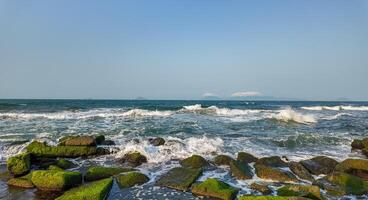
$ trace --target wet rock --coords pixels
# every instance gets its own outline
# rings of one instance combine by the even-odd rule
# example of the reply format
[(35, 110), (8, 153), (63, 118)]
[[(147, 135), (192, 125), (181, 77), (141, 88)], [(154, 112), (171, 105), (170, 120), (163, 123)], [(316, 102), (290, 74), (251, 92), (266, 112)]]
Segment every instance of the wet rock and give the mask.
[(239, 152), (237, 156), (237, 161), (238, 161), (246, 163), (250, 163), (255, 162), (259, 159), (257, 158), (251, 154), (250, 154), (246, 152)]
[(347, 159), (345, 160), (337, 165), (336, 164), (335, 171), (337, 171), (344, 172), (349, 174), (357, 176), (365, 180), (368, 180), (368, 160), (358, 159)]
[(160, 146), (165, 144), (165, 140), (164, 139), (160, 137), (155, 137), (157, 138), (151, 139), (153, 138), (149, 139), (150, 144), (152, 144), (154, 146)]
[(26, 148), (29, 153), (36, 157), (76, 157), (85, 156), (96, 155), (97, 151), (97, 148), (93, 146), (49, 146), (44, 143), (35, 141), (26, 147)]
[(225, 155), (219, 155), (215, 157), (213, 162), (215, 163), (213, 164), (220, 165), (230, 165), (230, 162), (235, 160), (229, 156)]
[(61, 138), (59, 141), (59, 145), (62, 146), (96, 146), (96, 141), (94, 137), (92, 136), (68, 136)]
[(180, 160), (180, 164), (184, 167), (199, 168), (200, 168), (204, 167), (208, 165), (208, 162), (202, 157), (198, 155), (192, 155), (192, 156), (185, 159), (181, 161)]
[(290, 162), (289, 165), (290, 170), (296, 175), (300, 178), (306, 180), (313, 182), (314, 180), (313, 176), (310, 173), (303, 165), (297, 162)]
[(287, 163), (282, 160), (281, 159), (279, 156), (272, 156), (270, 157), (264, 157), (257, 160), (256, 164), (259, 164), (270, 167), (288, 167)]
[(223, 182), (213, 178), (210, 178), (201, 183), (195, 184), (194, 183), (192, 189), (192, 193), (197, 195), (215, 198), (225, 200), (231, 200), (235, 199), (238, 190), (234, 188)]
[(31, 173), (30, 173), (26, 175), (21, 177), (16, 178), (12, 178), (9, 180), (8, 180), (7, 184), (12, 187), (24, 188), (27, 189), (34, 188), (34, 186), (32, 182), (31, 181)]
[(363, 143), (363, 140), (358, 139), (354, 139), (351, 144), (352, 149), (364, 149), (365, 147)]
[(101, 145), (105, 140), (105, 136), (103, 135), (99, 135), (95, 136), (94, 140), (95, 138), (95, 142), (97, 145)]
[(318, 200), (322, 200), (326, 199), (321, 195), (320, 189), (318, 186), (308, 185), (287, 185), (282, 187), (277, 190), (277, 195), (282, 196), (294, 196), (305, 197), (311, 199)]
[(56, 163), (57, 166), (63, 169), (69, 169), (77, 166), (72, 162), (68, 160), (62, 158), (62, 159), (57, 160)]
[(96, 150), (96, 155), (99, 156), (111, 154), (110, 150), (105, 148), (99, 147), (97, 147)]
[(102, 141), (100, 145), (107, 145), (105, 146), (115, 145), (115, 142), (111, 140), (104, 140), (103, 143)]
[(272, 193), (272, 191), (267, 185), (259, 184), (254, 182), (254, 184), (253, 182), (250, 186), (251, 189), (259, 192), (265, 195), (268, 195)]
[(87, 181), (92, 181), (96, 180), (103, 179), (125, 172), (135, 171), (131, 168), (112, 167), (103, 167), (97, 166), (99, 167), (89, 167), (84, 178)]
[(254, 175), (252, 171), (250, 166), (246, 163), (237, 161), (231, 161), (230, 164), (230, 168), (232, 176), (236, 178), (237, 179), (243, 180), (248, 179), (252, 179), (253, 175)]
[(7, 163), (7, 170), (13, 174), (14, 175), (18, 176), (23, 175), (29, 172), (31, 165), (31, 155), (28, 153), (24, 153), (8, 158)]
[(52, 170), (61, 171), (65, 171), (63, 169), (55, 165), (50, 165), (48, 168), (48, 170)]
[(332, 173), (335, 167), (338, 163), (337, 161), (331, 158), (324, 156), (318, 156), (313, 158), (312, 159), (300, 161), (301, 164), (311, 173), (315, 175), (326, 174)]
[(125, 188), (132, 187), (136, 185), (141, 185), (149, 181), (149, 177), (141, 173), (137, 172), (130, 172), (119, 175), (118, 175), (116, 179), (120, 188)]
[(102, 180), (101, 180), (89, 183), (90, 184), (83, 185), (79, 187), (71, 189), (72, 190), (67, 191), (61, 196), (55, 199), (58, 200), (100, 200), (107, 199), (107, 197), (112, 187), (113, 183), (113, 179), (111, 178), (107, 178)]
[(58, 191), (62, 191), (65, 190), (80, 184), (82, 181), (82, 174), (78, 172), (61, 171), (57, 170), (36, 170), (32, 172), (31, 182), (40, 190)]
[(126, 163), (130, 166), (134, 167), (139, 166), (142, 164), (147, 162), (147, 158), (145, 156), (138, 152), (132, 152), (125, 154), (120, 160), (121, 163)]
[(281, 182), (295, 182), (299, 180), (291, 173), (287, 171), (282, 170), (278, 168), (271, 167), (260, 164), (256, 164), (255, 167), (256, 173), (259, 178), (271, 180)]
[(193, 182), (197, 180), (197, 179), (202, 173), (202, 169), (198, 168), (188, 168), (178, 167), (172, 169), (168, 172), (159, 178), (159, 179), (156, 183), (156, 185), (170, 188), (185, 191), (191, 186)]
[(273, 196), (255, 196), (251, 195), (249, 196), (243, 196), (239, 197), (239, 199), (237, 200), (309, 200), (308, 198), (300, 197), (289, 197)]

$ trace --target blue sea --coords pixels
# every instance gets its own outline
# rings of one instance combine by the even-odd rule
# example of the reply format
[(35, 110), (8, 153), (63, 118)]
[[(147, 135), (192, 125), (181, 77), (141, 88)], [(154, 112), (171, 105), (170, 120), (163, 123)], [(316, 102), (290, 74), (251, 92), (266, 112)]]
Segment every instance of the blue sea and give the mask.
[[(107, 156), (88, 159), (74, 159), (80, 166), (99, 165), (104, 165), (108, 166), (117, 165), (115, 161), (129, 151), (139, 151), (148, 158), (148, 163), (137, 168), (150, 177), (151, 181), (146, 185), (122, 191), (114, 186), (109, 199), (179, 199), (196, 199), (189, 193), (183, 193), (167, 189), (161, 189), (154, 186), (154, 182), (158, 177), (172, 168), (179, 165), (177, 161), (193, 154), (198, 154), (210, 159), (219, 154), (226, 154), (235, 157), (237, 152), (244, 151), (251, 153), (259, 157), (275, 155), (284, 156), (291, 160), (297, 161), (319, 155), (329, 156), (340, 161), (349, 157), (362, 157), (359, 153), (351, 152), (350, 142), (354, 139), (368, 136), (368, 102), (269, 101), (195, 101), (163, 100), (0, 100), (0, 162), (3, 169), (7, 158), (21, 151), (31, 140), (41, 140), (51, 144), (57, 144), (57, 139), (66, 135), (103, 134), (117, 144), (112, 147), (115, 153)], [(210, 177), (217, 177), (240, 189), (242, 194), (252, 193), (249, 189), (249, 181), (239, 181), (232, 179), (225, 167), (204, 172), (200, 180)], [(0, 181), (0, 198), (11, 199), (49, 199), (34, 190), (29, 191), (8, 189), (6, 183)], [(149, 137), (163, 137), (166, 141), (165, 145), (156, 147), (147, 142)]]

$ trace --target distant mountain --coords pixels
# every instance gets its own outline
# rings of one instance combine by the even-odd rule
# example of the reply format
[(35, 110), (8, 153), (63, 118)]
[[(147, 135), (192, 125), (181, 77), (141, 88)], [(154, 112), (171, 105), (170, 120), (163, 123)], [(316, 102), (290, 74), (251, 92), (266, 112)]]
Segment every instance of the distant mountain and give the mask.
[(262, 101), (260, 100), (271, 101), (280, 101), (282, 100), (286, 101), (288, 100), (293, 101), (300, 100), (302, 99), (292, 98), (279, 97), (267, 96), (248, 96), (246, 97), (230, 97), (229, 100), (257, 100)]

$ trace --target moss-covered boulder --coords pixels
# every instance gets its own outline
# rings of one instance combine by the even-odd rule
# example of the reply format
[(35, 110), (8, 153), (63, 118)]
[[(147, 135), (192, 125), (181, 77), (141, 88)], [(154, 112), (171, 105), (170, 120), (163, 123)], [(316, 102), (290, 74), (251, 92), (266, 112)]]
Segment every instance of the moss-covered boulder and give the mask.
[(312, 159), (300, 161), (300, 162), (310, 173), (315, 175), (326, 174), (332, 173), (335, 167), (338, 163), (337, 161), (331, 158), (324, 156), (318, 156), (313, 158)]
[(359, 177), (365, 179), (363, 180), (368, 180), (368, 160), (362, 159), (347, 159), (345, 160), (337, 165), (336, 164), (335, 171), (345, 172)]
[(290, 197), (274, 196), (255, 196), (251, 195), (249, 196), (243, 196), (239, 197), (239, 199), (237, 200), (309, 200), (308, 198), (300, 197)]
[(180, 161), (180, 163), (183, 167), (200, 168), (204, 167), (208, 165), (208, 162), (202, 157), (198, 155), (193, 155), (185, 159)]
[(73, 163), (73, 162), (62, 158), (62, 159), (57, 160), (56, 163), (57, 166), (63, 169), (69, 169), (77, 166)]
[(316, 200), (322, 200), (326, 199), (321, 195), (320, 189), (318, 186), (310, 185), (287, 185), (282, 187), (277, 190), (277, 195), (282, 196), (297, 196), (304, 197)]
[(250, 185), (250, 189), (257, 191), (265, 195), (268, 195), (272, 193), (272, 190), (266, 185), (260, 184), (255, 182)]
[(287, 163), (282, 160), (279, 156), (273, 156), (269, 157), (264, 157), (257, 160), (256, 164), (258, 164), (270, 167), (288, 167)]
[(83, 185), (79, 187), (71, 189), (72, 190), (67, 191), (61, 196), (56, 199), (57, 200), (102, 200), (106, 199), (110, 191), (113, 184), (113, 179), (111, 178), (108, 178), (101, 180), (89, 183), (90, 184)]
[(197, 195), (215, 198), (225, 200), (231, 200), (235, 199), (238, 190), (223, 182), (213, 178), (210, 178), (201, 183), (195, 184), (193, 184), (192, 189), (192, 193)]
[(27, 189), (34, 188), (34, 186), (32, 182), (31, 181), (31, 175), (32, 177), (31, 173), (30, 173), (26, 175), (21, 177), (16, 178), (12, 178), (9, 180), (8, 180), (7, 184), (12, 187), (25, 188)]
[(255, 162), (259, 159), (258, 158), (249, 153), (245, 152), (239, 152), (237, 156), (237, 161), (243, 162), (246, 163), (250, 163)]
[(131, 168), (112, 167), (101, 167), (97, 166), (99, 167), (89, 167), (85, 175), (84, 179), (87, 181), (91, 181), (108, 178), (109, 177), (125, 172), (135, 171)]
[(297, 162), (289, 162), (289, 167), (292, 172), (300, 178), (306, 180), (313, 182), (314, 180), (313, 176), (310, 173), (303, 165)]
[(7, 170), (16, 176), (23, 175), (29, 172), (31, 165), (31, 155), (28, 153), (24, 153), (8, 158), (7, 163)]
[(63, 171), (55, 170), (36, 170), (32, 172), (31, 182), (40, 190), (61, 191), (65, 190), (80, 184), (82, 181), (82, 174), (78, 172)]
[(161, 137), (158, 137), (154, 138), (150, 138), (149, 140), (150, 144), (152, 144), (154, 146), (160, 146), (165, 144), (165, 140)]
[(75, 157), (86, 156), (95, 155), (97, 152), (97, 148), (93, 146), (49, 146), (44, 143), (35, 141), (26, 147), (27, 151), (28, 152), (37, 157)]
[(95, 136), (95, 142), (97, 145), (101, 145), (105, 140), (105, 136), (103, 135), (99, 135)]
[(185, 191), (191, 186), (193, 182), (197, 180), (197, 179), (202, 173), (202, 169), (200, 168), (188, 168), (178, 167), (172, 169), (162, 176), (160, 177), (156, 183), (156, 185), (170, 188)]
[(253, 175), (254, 175), (251, 168), (247, 163), (243, 162), (235, 161), (231, 161), (230, 164), (230, 168), (232, 176), (236, 178), (237, 179), (243, 180), (248, 179), (252, 179)]
[(138, 152), (132, 152), (125, 154), (120, 160), (121, 163), (125, 163), (129, 165), (130, 166), (135, 167), (147, 162), (147, 158), (145, 156)]
[(276, 181), (281, 182), (295, 182), (299, 180), (291, 173), (278, 168), (271, 167), (260, 164), (256, 164), (255, 166), (255, 170), (258, 177), (264, 179)]
[(225, 155), (219, 155), (215, 157), (213, 161), (214, 164), (219, 165), (230, 165), (230, 162), (235, 160), (229, 156)]
[(144, 174), (137, 172), (130, 172), (126, 173), (118, 175), (116, 179), (120, 188), (125, 188), (132, 187), (136, 185), (141, 185), (149, 181), (149, 177), (148, 177)]
[(54, 170), (61, 171), (65, 171), (63, 169), (56, 165), (50, 165), (48, 168), (48, 170)]

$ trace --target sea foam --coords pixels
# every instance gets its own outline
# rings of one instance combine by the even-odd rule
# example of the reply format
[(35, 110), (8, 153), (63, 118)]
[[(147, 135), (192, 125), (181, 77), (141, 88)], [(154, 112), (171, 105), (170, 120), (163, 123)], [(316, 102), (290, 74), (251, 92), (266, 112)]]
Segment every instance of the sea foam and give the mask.
[(301, 107), (302, 109), (309, 110), (319, 111), (324, 110), (339, 111), (343, 110), (358, 111), (368, 111), (368, 106), (346, 106), (340, 105), (338, 106), (307, 106)]
[(305, 124), (316, 123), (317, 121), (313, 115), (307, 114), (303, 114), (295, 111), (289, 107), (288, 108), (281, 110), (277, 111), (279, 112), (275, 114), (272, 114), (270, 117), (277, 120), (287, 122), (293, 122)]

